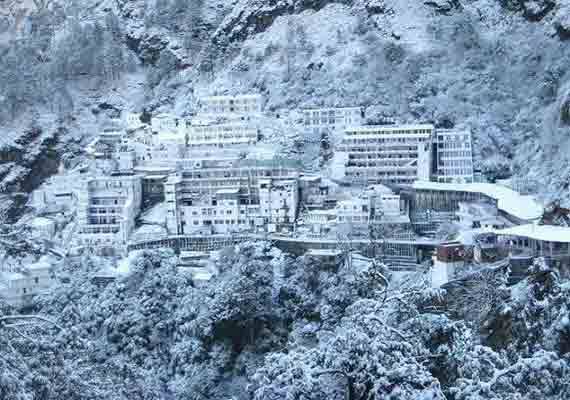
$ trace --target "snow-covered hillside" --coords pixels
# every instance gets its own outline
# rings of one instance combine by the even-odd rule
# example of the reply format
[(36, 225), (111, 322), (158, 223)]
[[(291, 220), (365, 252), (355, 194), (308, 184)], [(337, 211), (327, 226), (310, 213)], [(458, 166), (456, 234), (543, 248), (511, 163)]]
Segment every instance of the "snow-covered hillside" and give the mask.
[[(383, 116), (404, 122), (431, 122), (444, 127), (464, 123), (474, 130), (478, 164), (489, 178), (528, 177), (538, 180), (545, 195), (570, 201), (570, 77), (566, 74), (570, 53), (566, 41), (570, 36), (570, 2), (566, 0), (435, 0), (431, 1), (389, 0), (330, 1), (326, 0), (198, 0), (191, 2), (172, 0), (107, 0), (99, 2), (58, 0), (37, 2), (41, 9), (29, 8), (26, 2), (10, 1), (11, 11), (1, 15), (1, 31), (20, 41), (0, 44), (0, 115), (0, 128), (5, 149), (35, 124), (50, 133), (60, 131), (55, 147), (57, 160), (81, 160), (81, 147), (108, 119), (128, 110), (171, 111), (180, 114), (191, 112), (196, 95), (258, 90), (267, 96), (269, 110), (319, 105), (361, 105), (367, 107), (371, 123)], [(86, 49), (83, 39), (95, 45)], [(102, 44), (90, 38), (102, 38)], [(21, 182), (28, 179), (17, 174)]]

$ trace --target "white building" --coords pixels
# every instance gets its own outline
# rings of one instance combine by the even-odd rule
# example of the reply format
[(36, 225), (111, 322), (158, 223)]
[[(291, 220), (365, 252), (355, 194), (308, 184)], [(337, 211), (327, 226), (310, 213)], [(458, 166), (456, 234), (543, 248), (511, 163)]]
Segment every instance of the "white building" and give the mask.
[(135, 150), (133, 147), (126, 145), (121, 145), (115, 155), (115, 159), (117, 164), (116, 167), (118, 171), (123, 172), (128, 172), (133, 170), (137, 163), (137, 155)]
[(54, 237), (56, 230), (56, 223), (53, 219), (42, 217), (35, 217), (29, 224), (31, 231), (32, 237), (35, 239), (43, 239), (50, 240)]
[(261, 114), (263, 110), (263, 97), (258, 94), (242, 94), (244, 95), (228, 96), (212, 96), (199, 98), (199, 107), (200, 113), (210, 115), (218, 115), (239, 114), (243, 115), (252, 114)]
[(152, 147), (150, 151), (150, 159), (152, 164), (157, 165), (162, 162), (166, 162), (166, 163), (182, 159), (184, 155), (184, 145), (179, 143), (173, 142), (163, 142)]
[(153, 132), (174, 134), (178, 133), (178, 127), (180, 119), (176, 116), (171, 114), (159, 114), (151, 118), (151, 128)]
[(433, 288), (438, 288), (456, 278), (458, 274), (465, 268), (465, 258), (466, 254), (464, 246), (458, 242), (450, 242), (448, 243), (444, 243), (437, 247), (436, 253), (433, 257), (433, 266), (431, 272), (431, 284)]
[(429, 210), (451, 212), (458, 212), (460, 203), (465, 202), (486, 202), (495, 204), (500, 214), (514, 223), (521, 224), (538, 220), (542, 217), (544, 208), (533, 196), (522, 195), (504, 186), (487, 183), (473, 183), (469, 184), (449, 183), (442, 183), (426, 181), (415, 181), (412, 186), (414, 193), (414, 208), (421, 210)]
[(41, 294), (51, 287), (53, 282), (52, 275), (52, 264), (49, 260), (49, 257), (42, 257), (39, 261), (18, 269), (6, 270), (0, 271), (0, 297), (4, 298), (10, 304), (16, 306), (20, 306), (24, 305), (35, 295)]
[(191, 127), (188, 133), (187, 141), (188, 147), (194, 148), (203, 147), (217, 147), (221, 148), (238, 145), (250, 145), (257, 142), (260, 134), (259, 130), (255, 124), (238, 122), (227, 123), (208, 125), (196, 125)]
[(125, 113), (124, 120), (124, 122), (126, 129), (130, 130), (134, 130), (142, 127), (146, 125), (141, 121), (141, 114), (137, 113), (127, 112), (129, 113)]
[(357, 197), (346, 200), (339, 201), (336, 208), (337, 216), (337, 220), (339, 224), (350, 224), (361, 225), (359, 224), (368, 225), (370, 218), (370, 200), (366, 195), (361, 197)]
[(320, 138), (322, 133), (327, 131), (336, 136), (342, 135), (345, 130), (350, 127), (361, 126), (364, 122), (364, 114), (362, 108), (358, 107), (344, 107), (340, 108), (330, 108), (306, 109), (302, 110), (303, 122), (306, 134), (310, 135), (315, 138)]
[(531, 255), (535, 257), (544, 257), (548, 259), (563, 260), (568, 265), (570, 265), (570, 228), (561, 226), (529, 224), (512, 227), (494, 232), (498, 235), (498, 241), (510, 250), (512, 254), (522, 253)]
[(63, 175), (54, 175), (47, 180), (41, 187), (33, 192), (30, 206), (41, 212), (62, 212), (66, 210), (72, 209), (76, 202), (77, 198), (77, 194), (81, 187), (81, 176), (73, 175), (69, 176)]
[(435, 172), (438, 182), (453, 183), (470, 183), (474, 182), (473, 156), (472, 145), (472, 135), (470, 129), (446, 130), (438, 129), (436, 133), (436, 170)]
[(283, 226), (287, 226), (293, 223), (297, 215), (299, 198), (298, 182), (299, 170), (293, 163), (283, 160), (260, 161), (256, 160), (242, 160), (235, 162), (216, 162), (212, 160), (195, 166), (169, 178), (166, 184), (165, 196), (168, 207), (167, 224), (170, 233), (187, 234), (206, 227), (217, 233), (223, 233), (235, 231), (257, 229), (273, 224)]
[(132, 174), (116, 174), (109, 176), (93, 178), (85, 182), (83, 190), (79, 194), (77, 213), (77, 218), (79, 226), (78, 244), (88, 248), (92, 248), (99, 253), (109, 255), (121, 250), (126, 244), (129, 237), (135, 226), (135, 219), (140, 211), (142, 196), (142, 181), (141, 176)]
[(365, 126), (346, 129), (344, 138), (337, 150), (345, 154), (345, 167), (344, 174), (346, 180), (362, 183), (376, 183), (409, 185), (418, 180), (429, 180), (431, 173), (432, 154), (430, 142), (434, 131), (433, 125), (380, 125), (378, 126)]
[(456, 213), (460, 224), (464, 229), (476, 229), (480, 228), (491, 231), (495, 229), (501, 229), (505, 227), (507, 221), (499, 215), (499, 211), (496, 205), (485, 202), (461, 202), (459, 205), (459, 209)]

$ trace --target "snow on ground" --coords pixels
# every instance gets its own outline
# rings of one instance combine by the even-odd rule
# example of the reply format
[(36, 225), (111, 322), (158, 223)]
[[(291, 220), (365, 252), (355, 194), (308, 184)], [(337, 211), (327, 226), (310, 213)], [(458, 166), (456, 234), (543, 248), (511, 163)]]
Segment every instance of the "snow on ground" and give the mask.
[(516, 236), (529, 238), (542, 241), (565, 243), (570, 243), (570, 228), (560, 226), (544, 225), (529, 224), (525, 225), (521, 225), (501, 230), (494, 231), (499, 234)]
[(141, 224), (164, 224), (167, 216), (168, 210), (167, 203), (163, 202), (154, 206), (141, 214), (140, 218)]
[(541, 217), (543, 213), (543, 206), (537, 202), (533, 196), (522, 195), (512, 189), (499, 185), (487, 183), (458, 184), (452, 183), (441, 183), (425, 181), (417, 181), (413, 183), (413, 188), (439, 191), (456, 191), (477, 193), (481, 193), (498, 201), (498, 208), (518, 218), (525, 220), (534, 220)]
[(134, 261), (138, 256), (140, 252), (141, 251), (132, 251), (134, 252), (129, 253), (128, 257), (123, 258), (118, 262), (116, 267), (115, 272), (119, 274), (128, 274)]
[(431, 15), (434, 12), (421, 1), (395, 0), (390, 0), (386, 2), (394, 12), (389, 15), (387, 19), (393, 34), (400, 38), (400, 42), (406, 45), (414, 51), (421, 52), (429, 50), (434, 47), (434, 37), (428, 30), (429, 23), (432, 18)]
[(131, 237), (131, 241), (145, 240), (151, 237), (162, 237), (167, 236), (168, 233), (166, 228), (162, 226), (156, 225), (143, 225), (136, 229), (133, 233)]

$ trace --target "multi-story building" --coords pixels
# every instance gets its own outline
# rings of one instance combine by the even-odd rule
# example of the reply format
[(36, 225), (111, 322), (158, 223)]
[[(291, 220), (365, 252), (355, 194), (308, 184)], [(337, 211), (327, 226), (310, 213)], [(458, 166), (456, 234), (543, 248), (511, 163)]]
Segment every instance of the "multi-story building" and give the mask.
[(542, 217), (544, 208), (533, 196), (519, 194), (511, 189), (499, 185), (486, 183), (458, 184), (442, 183), (426, 181), (416, 181), (409, 190), (410, 206), (413, 214), (429, 212), (445, 213), (453, 215), (460, 210), (460, 203), (486, 203), (497, 209), (499, 215), (516, 224), (521, 224), (536, 221)]
[(187, 139), (186, 139), (188, 147), (194, 148), (199, 147), (218, 147), (220, 148), (237, 145), (247, 145), (257, 143), (260, 133), (259, 129), (255, 125), (238, 122), (231, 122), (229, 123), (206, 125), (200, 125), (192, 126), (188, 133)]
[(178, 129), (179, 123), (181, 119), (174, 115), (170, 114), (160, 114), (151, 118), (151, 128), (153, 132), (174, 134), (178, 133)]
[(270, 225), (281, 226), (293, 223), (297, 215), (299, 198), (298, 181), (299, 171), (296, 164), (286, 160), (249, 160), (227, 161), (205, 160), (204, 161), (170, 177), (166, 183), (165, 196), (168, 207), (167, 226), (171, 233), (183, 234), (207, 227), (216, 232), (225, 232), (259, 228)]
[(458, 129), (446, 130), (438, 129), (436, 132), (436, 138), (434, 141), (436, 158), (435, 173), (438, 182), (453, 183), (473, 183), (474, 177), (472, 143), (472, 137), (470, 129)]
[(135, 225), (135, 219), (140, 211), (142, 196), (142, 181), (141, 176), (132, 174), (114, 174), (110, 176), (92, 178), (85, 183), (83, 188), (78, 195), (77, 219), (79, 226), (78, 244), (85, 247), (95, 249), (98, 253), (110, 255), (124, 247)]
[(337, 206), (337, 221), (342, 224), (368, 225), (370, 218), (370, 199), (365, 196), (340, 201)]
[(322, 133), (327, 130), (330, 134), (341, 135), (347, 128), (362, 125), (364, 121), (364, 114), (362, 108), (358, 107), (345, 107), (341, 108), (331, 108), (309, 109), (302, 110), (303, 122), (306, 133), (316, 138), (320, 138)]
[(227, 96), (216, 96), (202, 97), (199, 101), (199, 109), (201, 114), (216, 115), (241, 114), (260, 114), (263, 110), (263, 97), (258, 94), (243, 94), (245, 95)]
[(7, 303), (16, 306), (21, 306), (25, 305), (36, 295), (43, 293), (50, 288), (54, 281), (52, 277), (52, 264), (47, 256), (45, 256), (36, 262), (25, 267), (17, 268), (4, 268), (0, 269), (0, 297), (6, 300)]
[(345, 135), (337, 150), (345, 156), (345, 179), (351, 181), (359, 183), (373, 183), (410, 185), (416, 180), (430, 180), (432, 154), (430, 142), (434, 132), (434, 125), (388, 125), (353, 127), (345, 129)]
[(124, 120), (124, 122), (126, 129), (130, 130), (134, 130), (142, 127), (145, 125), (141, 120), (141, 114), (137, 113), (127, 112), (129, 113), (125, 113)]

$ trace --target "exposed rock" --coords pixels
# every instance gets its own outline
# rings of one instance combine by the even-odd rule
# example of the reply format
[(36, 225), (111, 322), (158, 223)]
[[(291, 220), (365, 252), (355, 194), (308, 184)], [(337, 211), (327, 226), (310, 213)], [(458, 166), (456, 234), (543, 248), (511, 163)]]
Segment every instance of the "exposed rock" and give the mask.
[(365, 8), (369, 15), (378, 14), (384, 14), (391, 10), (386, 4), (385, 0), (368, 0), (366, 3)]
[(427, 6), (434, 8), (435, 11), (440, 14), (446, 15), (450, 14), (451, 11), (455, 9), (459, 9), (461, 5), (458, 0), (428, 0), (423, 3)]
[(313, 10), (317, 11), (323, 8), (330, 3), (336, 3), (351, 4), (352, 0), (342, 0), (338, 1), (326, 0), (294, 0), (290, 1), (280, 0), (241, 0), (232, 12), (224, 21), (220, 27), (216, 35), (215, 41), (222, 43), (226, 41), (230, 42), (241, 41), (251, 35), (259, 33), (264, 31), (273, 24), (274, 20), (280, 16), (300, 13), (306, 10)]
[(499, 0), (500, 4), (505, 8), (511, 11), (522, 12), (524, 17), (528, 20), (534, 22), (540, 21), (553, 10), (557, 3), (553, 0)]
[(540, 21), (555, 7), (556, 3), (552, 0), (541, 0), (523, 1), (521, 0), (523, 11), (523, 15), (530, 21)]
[(159, 60), (161, 51), (168, 47), (169, 42), (166, 35), (161, 35), (157, 32), (145, 32), (140, 38), (131, 33), (126, 35), (126, 43), (129, 48), (136, 53), (144, 64), (149, 65), (155, 65)]

